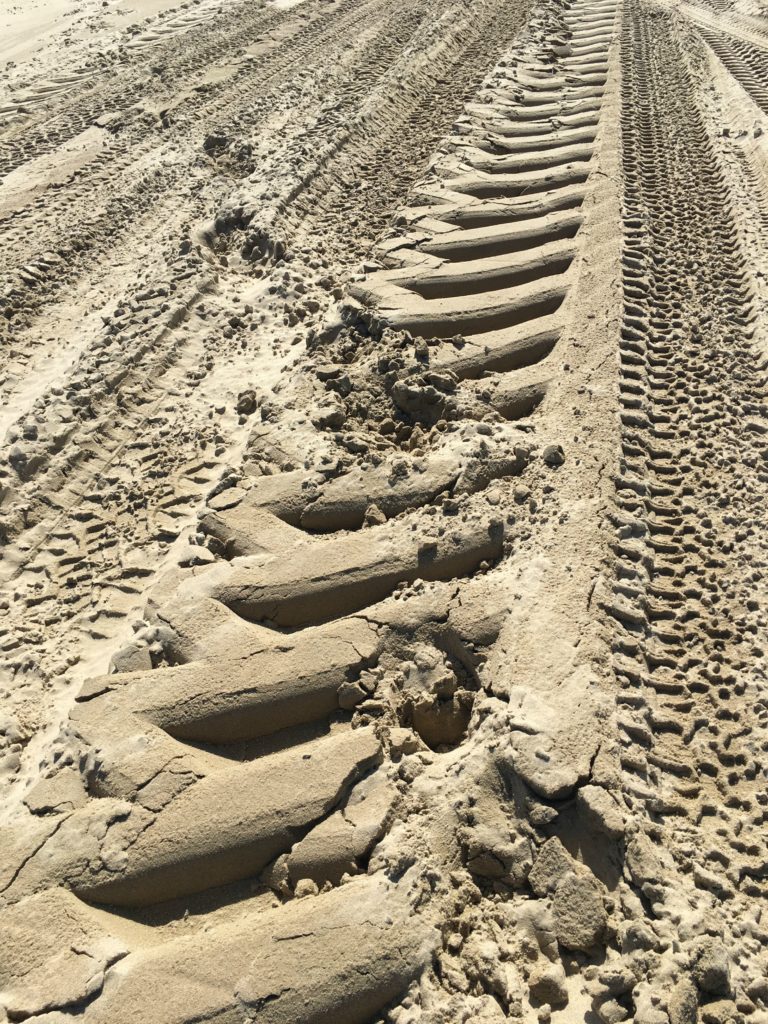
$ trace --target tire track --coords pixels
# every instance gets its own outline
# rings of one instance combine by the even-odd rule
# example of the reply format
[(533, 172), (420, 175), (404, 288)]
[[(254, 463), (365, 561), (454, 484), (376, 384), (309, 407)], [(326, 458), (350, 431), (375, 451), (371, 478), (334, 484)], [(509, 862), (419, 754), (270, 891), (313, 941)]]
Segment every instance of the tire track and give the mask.
[[(244, 137), (255, 137), (261, 124), (275, 109), (277, 87), (298, 70), (307, 75), (324, 44), (330, 45), (340, 32), (362, 39), (383, 27), (381, 12), (376, 19), (363, 12), (378, 5), (369, 1), (360, 12), (361, 3), (341, 4), (339, 19), (328, 25), (316, 13), (303, 28), (305, 17), (295, 14), (298, 23), (264, 60), (250, 62), (226, 88), (210, 95), (205, 89), (186, 92), (183, 107), (175, 107), (173, 123), (165, 132), (157, 121), (147, 126), (138, 113), (121, 120), (106, 153), (76, 178), (73, 187), (62, 190), (60, 200), (44, 197), (45, 219), (51, 225), (48, 238), (38, 220), (38, 231), (30, 233), (24, 217), (35, 215), (34, 209), (11, 221), (5, 237), (9, 255), (9, 269), (0, 285), (0, 302), (6, 334), (30, 323), (50, 299), (51, 287), (70, 285), (134, 223), (137, 214), (146, 213), (152, 198), (189, 185), (190, 179), (203, 180), (200, 169), (201, 123), (214, 127), (222, 117), (235, 118)], [(145, 164), (150, 178), (136, 181), (130, 171)], [(105, 188), (112, 190), (116, 181), (119, 189), (104, 205), (102, 198)], [(249, 38), (246, 27), (237, 34), (238, 47)], [(159, 182), (152, 166), (160, 156), (161, 174)], [(175, 147), (186, 146), (188, 153), (179, 160)], [(186, 61), (178, 73), (193, 74)], [(207, 66), (196, 53), (197, 67)], [(124, 179), (129, 188), (120, 194)]]
[[(624, 284), (625, 310), (621, 347), (622, 460), (617, 485), (616, 581), (610, 610), (616, 624), (614, 644), (626, 793), (652, 842), (673, 853), (676, 876), (666, 882), (640, 857), (630, 869), (635, 884), (651, 898), (655, 918), (669, 920), (684, 885), (692, 907), (716, 908), (725, 944), (737, 942), (752, 900), (765, 898), (764, 808), (753, 798), (763, 772), (764, 716), (754, 716), (766, 668), (761, 642), (766, 622), (758, 594), (763, 588), (765, 545), (758, 528), (764, 485), (765, 375), (751, 344), (755, 326), (752, 290), (725, 179), (719, 167), (668, 15), (632, 0), (623, 37), (625, 218)], [(755, 945), (746, 939), (746, 954), (732, 979), (734, 994), (753, 978)]]
[(759, 48), (724, 32), (717, 32), (698, 25), (698, 30), (725, 67), (764, 113), (768, 113), (768, 41), (765, 48)]
[[(556, 344), (567, 312), (568, 272), (577, 248), (581, 215), (607, 71), (606, 51), (616, 8), (597, 6), (581, 32), (588, 42), (582, 42), (578, 31), (555, 67), (547, 59), (532, 60), (523, 74), (508, 73), (520, 93), (506, 94), (503, 75), (471, 111), (450, 157), (439, 166), (440, 173), (421, 188), (423, 205), (403, 214), (411, 232), (387, 242), (382, 257), (397, 270), (384, 270), (351, 287), (346, 316), (350, 322), (359, 317), (373, 329), (404, 330), (431, 340), (430, 366), (468, 380), (534, 366), (546, 358)], [(538, 380), (530, 369), (520, 396), (520, 415), (530, 412), (528, 395), (540, 402), (546, 393), (545, 373)], [(513, 419), (517, 402), (506, 383), (501, 389), (498, 408)]]
[[(155, 48), (172, 36), (179, 36), (227, 13), (217, 0), (198, 0), (192, 5), (198, 9), (179, 14), (176, 10), (162, 11), (153, 18), (146, 19), (145, 24), (152, 23), (144, 30), (137, 23), (117, 32), (103, 32), (98, 49), (98, 57), (93, 57), (94, 41), (88, 47), (90, 57), (84, 61), (75, 54), (58, 52), (57, 73), (51, 75), (50, 54), (45, 53), (45, 46), (36, 54), (34, 68), (24, 61), (25, 82), (23, 87), (6, 87), (0, 109), (0, 125), (30, 119), (43, 108), (49, 108), (62, 98), (71, 99), (78, 87), (97, 88), (107, 78), (133, 59), (135, 64), (134, 54), (143, 49)], [(71, 47), (75, 33), (71, 26), (64, 36), (69, 40), (64, 46)], [(62, 41), (57, 37), (47, 44), (54, 49)], [(35, 75), (38, 66), (43, 70)], [(32, 81), (25, 77), (31, 73)], [(89, 29), (96, 27), (92, 21)]]
[[(191, 306), (210, 286), (200, 268), (207, 265), (194, 253), (172, 259), (170, 277), (155, 281), (121, 303), (94, 347), (79, 361), (63, 398), (49, 406), (44, 424), (37, 410), (10, 440), (8, 484), (13, 485), (13, 476), (19, 476), (15, 509), (6, 493), (4, 566), (13, 579), (26, 578), (33, 584), (27, 601), (17, 601), (17, 611), (6, 624), (5, 639), (9, 669), (16, 670), (27, 664), (27, 642), (39, 637), (39, 615), (61, 600), (62, 581), (68, 581), (70, 611), (89, 606), (89, 575), (74, 576), (70, 567), (73, 557), (85, 565), (100, 565), (103, 547), (115, 544), (107, 525), (116, 505), (116, 494), (108, 495), (103, 511), (89, 494), (100, 491), (107, 471), (126, 452), (126, 438), (141, 437), (158, 408), (177, 387), (185, 388), (190, 340), (180, 330)], [(388, 63), (393, 49), (401, 46), (421, 14), (417, 11), (401, 24), (401, 32), (387, 39), (387, 46), (361, 38), (362, 52), (347, 72), (355, 87), (344, 100), (351, 106)], [(119, 369), (110, 371), (109, 388), (89, 386), (89, 376), (101, 377), (100, 366), (113, 364)], [(179, 308), (173, 300), (180, 290), (193, 296)], [(102, 566), (102, 572), (119, 572), (120, 563)], [(386, 12), (385, 28), (395, 12)], [(55, 537), (52, 552), (46, 538)], [(168, 325), (158, 328), (157, 316)], [(129, 360), (121, 354), (130, 350)], [(66, 542), (60, 536), (64, 526)]]
[(7, 137), (0, 143), (0, 175), (4, 175), (32, 159), (50, 152), (104, 116), (127, 110), (154, 90), (152, 86), (152, 68), (156, 61), (162, 60), (163, 76), (159, 82), (160, 92), (176, 83), (184, 88), (200, 71), (229, 57), (234, 47), (246, 46), (298, 17), (303, 21), (303, 12), (282, 12), (262, 7), (248, 11), (253, 5), (241, 2), (226, 15), (217, 17), (215, 32), (208, 26), (198, 31), (193, 30), (182, 39), (167, 40), (152, 53), (147, 53), (137, 70), (135, 53), (128, 55), (124, 68), (119, 53), (105, 60), (104, 82), (87, 81), (83, 89), (69, 94), (50, 111), (42, 111), (32, 123), (12, 124), (2, 133)]
[[(315, 171), (304, 176), (301, 188), (282, 217), (277, 217), (275, 231), (284, 233), (298, 244), (328, 234), (344, 237), (344, 221), (353, 216), (364, 232), (333, 255), (349, 268), (368, 255), (371, 240), (385, 231), (396, 195), (396, 188), (382, 189), (378, 183), (383, 179), (404, 187), (408, 167), (426, 165), (445, 129), (477, 91), (483, 69), (498, 59), (507, 41), (524, 27), (527, 8), (503, 6), (492, 11), (489, 19), (474, 18), (460, 38), (461, 48), (447, 56), (438, 45), (426, 46), (418, 98), (398, 119), (384, 102), (367, 104), (346, 131), (335, 151), (326, 155)], [(438, 24), (426, 27), (439, 41)]]
[[(392, 54), (401, 46), (408, 33), (421, 16), (421, 12), (413, 12), (410, 23), (406, 20), (401, 34), (395, 35), (388, 33), (388, 23), (393, 14), (388, 14), (384, 23), (372, 23), (367, 34), (360, 37), (361, 53), (345, 74), (345, 78), (354, 84), (354, 89), (348, 90), (344, 77), (339, 86), (344, 98), (344, 105), (355, 105), (358, 95), (368, 89), (392, 58)], [(176, 166), (159, 176), (153, 176), (151, 191), (146, 179), (139, 179), (135, 186), (134, 195), (145, 195), (145, 201), (149, 194), (157, 200), (170, 192), (183, 171)], [(96, 253), (103, 246), (114, 246), (116, 238), (114, 206), (110, 206), (101, 218), (100, 245), (96, 245)], [(65, 277), (58, 282), (60, 286), (66, 283), (66, 275), (61, 275), (60, 268), (61, 260), (70, 256), (71, 252), (66, 252), (53, 263), (46, 263), (45, 269)], [(132, 218), (137, 214), (130, 201), (122, 200), (114, 204), (119, 210)], [(33, 282), (47, 298), (47, 275), (40, 274)], [(189, 275), (188, 260), (181, 260), (181, 276)], [(388, 34), (387, 45), (383, 47), (377, 37), (376, 32)], [(95, 225), (86, 223), (83, 230), (86, 235), (92, 230), (96, 231)], [(74, 244), (75, 249), (82, 249), (81, 240), (76, 238)], [(23, 358), (23, 353), (19, 351), (19, 358)], [(146, 310), (142, 310), (142, 315), (146, 315)], [(365, 73), (360, 72), (364, 66)]]
[[(512, 59), (500, 64), (419, 190), (435, 207), (413, 206), (402, 215), (413, 231), (383, 245), (393, 267), (351, 285), (343, 305), (348, 326), (376, 356), (334, 360), (337, 326), (314, 340), (327, 346), (308, 395), (346, 394), (345, 367), (358, 388), (386, 388), (383, 409), (408, 429), (363, 459), (332, 458), (248, 481), (216, 494), (200, 524), (213, 564), (181, 574), (152, 611), (160, 666), (123, 662), (130, 670), (89, 682), (69, 722), (73, 759), (85, 765), (88, 795), (15, 870), (4, 891), (11, 902), (39, 894), (72, 908), (93, 903), (161, 932), (150, 951), (123, 949), (107, 988), (81, 1004), (85, 1021), (157, 1018), (156, 985), (162, 983), (164, 1024), (208, 1018), (277, 1021), (370, 1020), (403, 995), (441, 949), (441, 901), (451, 901), (441, 872), (425, 872), (395, 837), (389, 853), (375, 852), (393, 831), (410, 828), (402, 809), (413, 782), (407, 757), (420, 752), (440, 778), (441, 765), (470, 765), (468, 735), (475, 703), (488, 695), (478, 670), (510, 609), (491, 572), (513, 550), (502, 508), (534, 456), (520, 423), (546, 401), (546, 357), (557, 344), (565, 314), (593, 168), (617, 6), (580, 0), (563, 10), (546, 5)], [(491, 853), (477, 811), (461, 818), (459, 857), (480, 884), (525, 888), (532, 861), (528, 833)], [(585, 763), (564, 782), (562, 766), (515, 765), (521, 790), (560, 799), (589, 777), (592, 747)], [(388, 353), (414, 344), (425, 371), (398, 373)], [(600, 910), (592, 941), (602, 940), (606, 919), (598, 882), (582, 867), (575, 868)], [(527, 954), (526, 992), (533, 1005), (541, 1003), (533, 971), (547, 961), (543, 947)], [(519, 995), (498, 985), (488, 968), (480, 987), (511, 1012)], [(191, 908), (195, 924), (172, 935), (163, 925), (178, 918), (182, 906)], [(256, 961), (249, 952), (255, 928), (268, 939)], [(562, 448), (545, 447), (544, 465), (561, 465)], [(446, 414), (458, 429), (441, 434), (433, 414)], [(336, 428), (321, 412), (312, 419), (319, 435)], [(419, 842), (444, 843), (435, 820)], [(452, 408), (426, 397), (439, 393), (456, 397)], [(434, 424), (433, 444), (415, 438)], [(481, 376), (490, 398), (476, 392)]]

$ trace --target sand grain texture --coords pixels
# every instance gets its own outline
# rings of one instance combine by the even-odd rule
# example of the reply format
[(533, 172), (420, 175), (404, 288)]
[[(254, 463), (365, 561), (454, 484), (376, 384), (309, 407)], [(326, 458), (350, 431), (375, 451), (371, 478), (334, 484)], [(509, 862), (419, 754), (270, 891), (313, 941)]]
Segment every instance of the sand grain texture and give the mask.
[(759, 1024), (768, 1022), (766, 599), (768, 163), (768, 13), (754, 0), (140, 0), (19, 5), (0, 15), (0, 396), (0, 787), (0, 1021), (48, 1024), (498, 1024), (505, 1020), (545, 1024)]

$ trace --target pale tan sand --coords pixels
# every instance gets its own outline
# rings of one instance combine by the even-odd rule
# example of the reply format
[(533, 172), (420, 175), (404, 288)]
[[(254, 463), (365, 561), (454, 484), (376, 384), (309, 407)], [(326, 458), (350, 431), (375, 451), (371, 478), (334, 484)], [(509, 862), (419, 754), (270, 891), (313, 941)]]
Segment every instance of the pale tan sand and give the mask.
[(768, 1019), (766, 904), (766, 270), (768, 266), (768, 23), (760, 4), (592, 0), (509, 4), (501, 0), (88, 1), (26, 5), (0, 10), (0, 233), (0, 395), (0, 816), (0, 1020), (64, 1024), (497, 1024), (505, 1020), (566, 1024), (764, 1024)]

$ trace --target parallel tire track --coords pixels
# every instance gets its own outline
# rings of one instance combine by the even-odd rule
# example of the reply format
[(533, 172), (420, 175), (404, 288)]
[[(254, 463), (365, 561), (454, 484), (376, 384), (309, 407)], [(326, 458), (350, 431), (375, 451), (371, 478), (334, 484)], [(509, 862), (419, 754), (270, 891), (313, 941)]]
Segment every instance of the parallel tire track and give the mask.
[[(362, 37), (383, 19), (391, 20), (395, 14), (375, 13), (373, 20), (368, 8), (377, 4), (360, 0), (347, 0), (336, 13), (315, 12), (306, 25), (303, 14), (294, 13), (293, 30), (261, 59), (248, 62), (222, 90), (194, 90), (173, 113), (169, 129), (163, 129), (159, 122), (149, 124), (137, 113), (129, 113), (115, 140), (107, 143), (107, 152), (79, 174), (72, 185), (62, 190), (61, 199), (46, 197), (45, 218), (50, 226), (48, 235), (30, 234), (23, 215), (10, 221), (4, 236), (8, 258), (0, 287), (0, 308), (4, 336), (28, 325), (57, 291), (80, 276), (149, 208), (155, 199), (199, 176), (194, 166), (201, 160), (204, 137), (200, 125), (215, 127), (222, 118), (236, 120), (243, 135), (256, 134), (260, 124), (275, 106), (270, 97), (278, 83), (320, 61), (319, 53), (341, 33)], [(156, 151), (161, 153), (183, 144), (193, 147), (183, 160), (164, 161), (159, 171), (138, 182), (129, 172)], [(236, 20), (225, 40), (227, 45), (241, 47), (249, 38), (248, 27), (238, 27)], [(177, 70), (181, 81), (192, 72), (187, 59)], [(197, 51), (191, 48), (200, 67), (208, 66)], [(102, 197), (106, 186), (112, 193), (104, 206)], [(254, 37), (262, 34), (261, 21), (253, 30)], [(280, 16), (290, 25), (291, 11)], [(222, 55), (228, 47), (221, 41)]]
[(766, 623), (757, 593), (764, 588), (766, 555), (761, 512), (766, 475), (764, 438), (766, 379), (751, 344), (755, 318), (750, 287), (725, 180), (715, 156), (668, 16), (634, 0), (629, 5), (623, 40), (625, 216), (624, 290), (625, 310), (621, 347), (623, 451), (617, 489), (616, 583), (612, 613), (617, 624), (614, 645), (627, 792), (654, 838), (673, 851), (678, 864), (706, 900), (714, 898), (725, 921), (738, 922), (748, 900), (766, 894), (764, 810), (754, 799), (756, 782), (764, 775), (762, 725), (754, 718), (760, 680), (765, 678), (765, 657), (758, 638)]
[[(88, 608), (89, 574), (72, 575), (63, 568), (74, 557), (100, 575), (120, 571), (110, 560), (116, 553), (113, 532), (104, 522), (112, 513), (108, 495), (104, 495), (106, 517), (90, 494), (101, 491), (106, 472), (125, 449), (126, 438), (143, 434), (148, 418), (176, 387), (185, 387), (190, 341), (179, 331), (193, 302), (185, 297), (199, 295), (211, 284), (207, 266), (194, 252), (182, 257), (170, 252), (169, 274), (122, 300), (92, 352), (85, 353), (75, 379), (67, 382), (63, 403), (54, 403), (53, 414), (66, 420), (50, 430), (35, 423), (37, 440), (22, 447), (35, 450), (26, 454), (11, 447), (9, 466), (0, 473), (7, 483), (5, 531), (6, 572), (18, 577), (29, 570), (36, 576), (30, 606), (20, 599), (4, 634), (9, 665), (16, 669), (26, 659), (24, 637), (35, 643), (41, 627), (39, 616), (50, 617), (50, 608), (61, 600), (63, 579), (67, 577), (69, 611)], [(331, 23), (305, 29), (286, 63), (281, 49), (260, 65), (259, 95), (268, 96), (281, 75), (288, 74), (306, 58), (310, 48), (319, 55), (339, 32), (356, 36), (357, 47), (331, 76), (341, 98), (336, 128), (376, 84), (424, 20), (424, 8), (372, 10), (370, 5), (347, 5)], [(115, 248), (121, 231), (127, 231), (137, 217), (147, 218), (146, 205), (172, 193), (189, 164), (177, 160), (147, 187), (143, 179), (126, 179), (133, 190), (111, 204), (95, 223), (78, 224), (83, 240), (65, 223), (61, 233), (69, 234), (79, 260), (68, 250), (29, 282), (29, 289), (47, 303), (53, 295), (48, 283), (52, 275), (65, 296), (67, 280), (81, 275), (100, 250)], [(243, 133), (258, 132), (259, 117), (268, 114), (271, 105), (248, 93), (254, 83), (249, 82), (211, 101), (214, 110), (227, 110)], [(378, 98), (394, 126), (407, 119), (412, 105), (418, 106), (422, 80), (417, 78), (405, 99), (390, 105), (386, 94)], [(99, 386), (86, 396), (80, 393), (88, 373), (99, 377), (110, 356), (125, 366), (110, 374), (108, 387)], [(20, 361), (34, 358), (35, 320), (29, 330), (30, 344), (22, 347), (16, 320), (9, 324)], [(72, 205), (71, 218), (81, 217), (101, 179), (97, 176)], [(459, 64), (466, 44), (458, 40), (450, 56)], [(490, 37), (488, 25), (477, 18), (481, 37)], [(311, 152), (311, 139), (302, 133), (298, 141)], [(15, 495), (24, 512), (18, 515), (10, 499)], [(397, 169), (401, 176), (410, 173), (404, 161)], [(63, 533), (67, 542), (57, 536), (52, 545), (44, 538)], [(194, 201), (188, 211), (192, 218), (200, 205)]]
[[(449, 753), (463, 744), (479, 688), (477, 653), (499, 634), (497, 618), (471, 609), (473, 589), (505, 554), (505, 523), (481, 493), (524, 472), (531, 455), (515, 425), (547, 397), (546, 357), (557, 344), (590, 180), (616, 16), (614, 0), (578, 0), (565, 10), (546, 12), (522, 49), (526, 60), (499, 65), (479, 104), (473, 104), (414, 198), (448, 203), (410, 207), (402, 216), (415, 232), (386, 242), (379, 254), (394, 266), (349, 288), (345, 316), (376, 334), (393, 332), (428, 349), (426, 376), (458, 393), (469, 410), (462, 431), (440, 450), (418, 456), (418, 472), (404, 472), (402, 453), (310, 473), (302, 468), (253, 480), (248, 490), (215, 497), (200, 525), (219, 561), (205, 573), (190, 575), (155, 613), (166, 664), (90, 681), (69, 721), (87, 767), (89, 799), (51, 834), (42, 868), (32, 853), (5, 889), (11, 901), (56, 884), (85, 900), (151, 921), (167, 900), (179, 900), (203, 914), (220, 900), (241, 900), (265, 882), (288, 903), (286, 908), (241, 914), (221, 928), (182, 937), (130, 961), (105, 994), (84, 1008), (87, 1022), (158, 1018), (152, 978), (165, 977), (164, 1024), (202, 1018), (366, 1022), (402, 993), (429, 963), (440, 937), (410, 865), (338, 884), (366, 870), (373, 848), (392, 827), (403, 791), (396, 766), (409, 749)], [(250, 947), (255, 926), (291, 951), (298, 935), (310, 975), (268, 952), (254, 960)], [(492, 389), (493, 426), (474, 422), (475, 381)], [(101, 854), (84, 858), (76, 836), (92, 829)], [(391, 390), (407, 411), (411, 384), (404, 377)], [(332, 382), (340, 378), (342, 364), (319, 371)]]
[(719, 32), (700, 26), (698, 30), (725, 67), (764, 113), (768, 113), (768, 44), (764, 50), (723, 32)]

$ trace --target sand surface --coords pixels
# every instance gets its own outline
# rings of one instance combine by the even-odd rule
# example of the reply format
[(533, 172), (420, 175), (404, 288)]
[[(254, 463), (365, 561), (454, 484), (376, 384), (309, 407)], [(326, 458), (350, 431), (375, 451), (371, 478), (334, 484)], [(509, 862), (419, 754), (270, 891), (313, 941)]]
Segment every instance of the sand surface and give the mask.
[(549, 1024), (768, 1024), (768, 734), (766, 605), (768, 453), (768, 9), (756, 0), (27, 0), (0, 9), (0, 1021), (52, 1024)]

